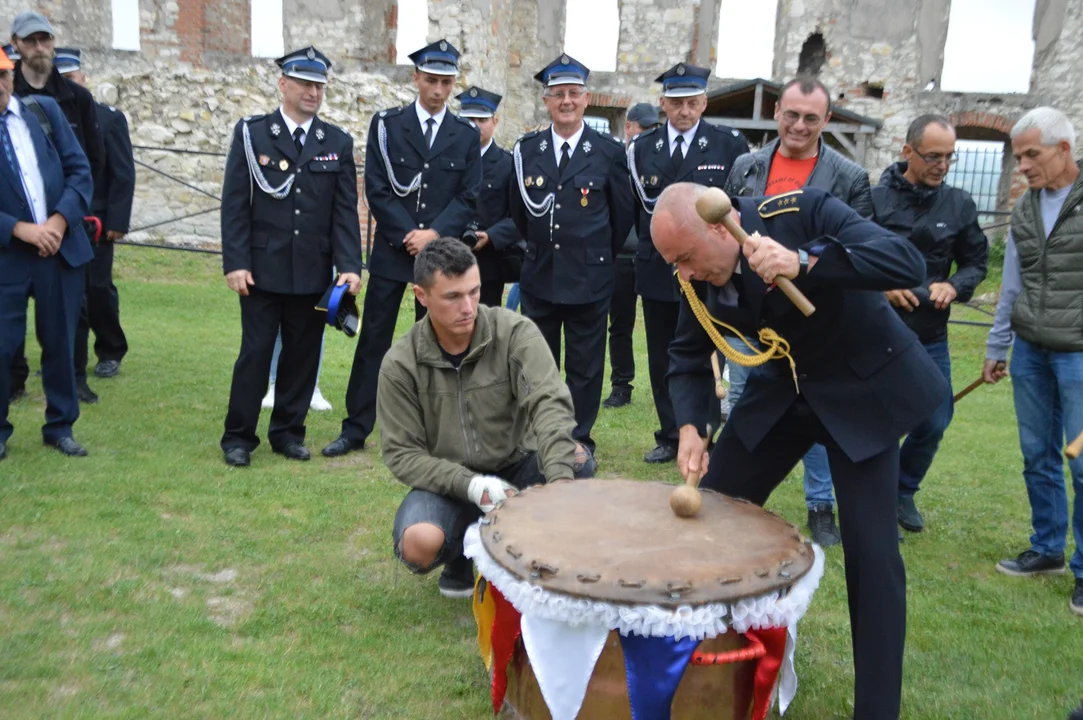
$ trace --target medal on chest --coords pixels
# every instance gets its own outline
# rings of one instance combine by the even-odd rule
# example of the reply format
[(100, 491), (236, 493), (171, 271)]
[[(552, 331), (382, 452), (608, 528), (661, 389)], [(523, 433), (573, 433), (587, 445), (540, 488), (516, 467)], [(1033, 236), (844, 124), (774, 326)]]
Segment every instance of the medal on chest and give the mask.
[(587, 207), (589, 203), (588, 197), (589, 193), (589, 189), (583, 188), (585, 189), (581, 189), (581, 193), (582, 197), (579, 204), (583, 207)]

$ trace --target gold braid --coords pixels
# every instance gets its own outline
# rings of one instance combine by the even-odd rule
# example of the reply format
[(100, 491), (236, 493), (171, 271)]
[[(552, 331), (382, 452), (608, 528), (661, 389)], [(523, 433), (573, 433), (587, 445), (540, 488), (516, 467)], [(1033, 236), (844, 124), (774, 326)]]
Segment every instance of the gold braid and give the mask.
[(767, 349), (746, 354), (739, 352), (729, 344), (715, 326), (720, 326), (741, 339), (749, 348), (753, 347), (749, 339), (733, 327), (712, 316), (697, 295), (692, 285), (678, 274), (675, 275), (693, 313), (713, 343), (726, 359), (744, 367), (757, 367), (775, 359), (786, 358), (789, 362), (796, 389), (800, 392), (798, 384), (795, 362), (790, 353), (790, 344), (770, 328), (761, 328), (758, 334), (759, 340)]

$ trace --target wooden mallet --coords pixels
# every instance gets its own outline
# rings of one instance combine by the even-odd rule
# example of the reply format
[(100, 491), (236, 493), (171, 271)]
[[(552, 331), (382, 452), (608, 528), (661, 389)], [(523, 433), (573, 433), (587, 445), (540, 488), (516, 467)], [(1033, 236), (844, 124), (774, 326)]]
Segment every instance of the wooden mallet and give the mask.
[(1077, 459), (1083, 452), (1083, 431), (1065, 448), (1065, 455), (1071, 460)]
[[(698, 486), (703, 474), (697, 474), (686, 481), (686, 483), (678, 486), (671, 492), (670, 501), (671, 508), (675, 515), (682, 518), (691, 518), (699, 512), (702, 504), (702, 498)], [(712, 434), (712, 429), (709, 424), (706, 428), (708, 439)]]
[(717, 352), (711, 352), (711, 363), (714, 376), (716, 397), (720, 400), (726, 399), (727, 391), (723, 383), (723, 378)]
[[(731, 214), (732, 206), (731, 200), (725, 192), (715, 186), (707, 189), (696, 202), (696, 210), (700, 217), (709, 224), (722, 224), (726, 229), (737, 241), (742, 246), (749, 236), (737, 223)], [(776, 276), (774, 282), (805, 316), (809, 316), (815, 312), (815, 308), (805, 295), (795, 287), (790, 279), (782, 276)]]

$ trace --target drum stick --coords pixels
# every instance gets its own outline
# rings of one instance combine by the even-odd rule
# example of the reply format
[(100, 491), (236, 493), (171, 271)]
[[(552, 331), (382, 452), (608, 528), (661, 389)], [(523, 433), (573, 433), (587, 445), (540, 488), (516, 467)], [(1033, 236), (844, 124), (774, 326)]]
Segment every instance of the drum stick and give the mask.
[(720, 400), (725, 399), (727, 391), (723, 384), (723, 379), (717, 352), (711, 352), (711, 363), (714, 376), (716, 397)]
[(1081, 432), (1067, 447), (1064, 454), (1071, 460), (1077, 459), (1083, 452), (1083, 432)]
[(979, 377), (964, 389), (955, 395), (953, 399), (953, 403), (957, 403), (984, 383), (984, 377)]
[[(731, 214), (732, 206), (731, 200), (725, 192), (716, 187), (710, 187), (696, 202), (696, 210), (700, 217), (705, 221), (711, 224), (722, 224), (731, 235), (739, 242), (742, 246), (749, 236), (737, 223)], [(790, 279), (780, 275), (775, 278), (774, 282), (805, 316), (809, 316), (815, 312), (815, 308), (803, 293), (795, 287)]]

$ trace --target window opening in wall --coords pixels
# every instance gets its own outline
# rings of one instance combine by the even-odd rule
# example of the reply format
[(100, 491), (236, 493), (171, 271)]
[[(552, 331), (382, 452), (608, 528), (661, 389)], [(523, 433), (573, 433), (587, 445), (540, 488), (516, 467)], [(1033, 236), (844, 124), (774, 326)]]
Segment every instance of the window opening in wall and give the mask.
[(398, 0), (397, 5), (396, 51), (396, 63), (400, 65), (413, 65), (408, 55), (428, 45), (427, 39), (429, 18), (428, 7), (428, 0)]
[(256, 57), (263, 57), (276, 58), (285, 55), (283, 25), (283, 0), (251, 0), (250, 10), (251, 20), (251, 56)]
[(948, 29), (944, 55), (944, 62), (940, 85), (942, 90), (951, 92), (1028, 93), (1035, 48), (1032, 32), (1035, 7), (1035, 0), (951, 0)]
[(113, 37), (112, 42), (113, 49), (129, 51), (140, 51), (140, 19), (139, 0), (111, 0), (112, 22)]
[(818, 76), (826, 59), (826, 45), (822, 33), (817, 32), (810, 35), (803, 44), (799, 55), (798, 70), (798, 75), (807, 75)]
[(877, 99), (882, 99), (884, 95), (884, 88), (883, 83), (878, 83), (866, 82), (862, 84), (862, 89), (866, 98), (867, 97)]
[(566, 5), (564, 47), (564, 51), (583, 63), (593, 72), (612, 72), (616, 70), (617, 55), (620, 31), (619, 0), (567, 0)]
[(1001, 141), (961, 140), (956, 143), (957, 159), (952, 166), (946, 178), (948, 184), (965, 190), (971, 194), (979, 211), (995, 211), (998, 206), (998, 194), (1004, 158), (1005, 143)]
[(773, 74), (774, 48), (776, 29), (777, 2), (738, 0), (722, 0), (719, 9), (719, 30), (716, 44), (717, 54), (715, 73), (719, 78), (736, 79), (771, 78)]
[(594, 115), (584, 115), (584, 123), (600, 133), (612, 134), (611, 124), (609, 119), (605, 117)]

